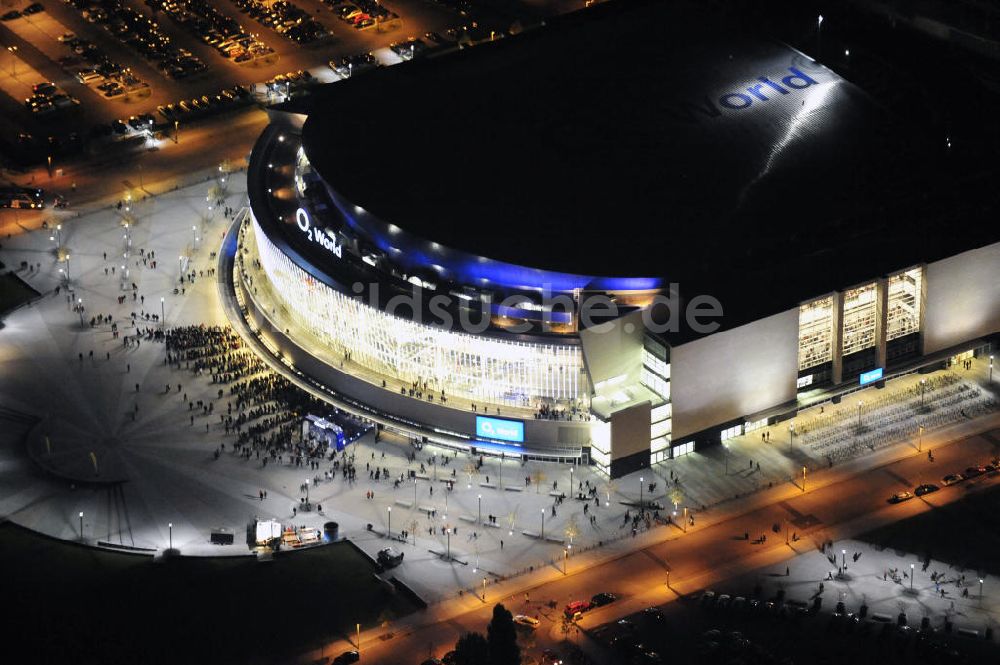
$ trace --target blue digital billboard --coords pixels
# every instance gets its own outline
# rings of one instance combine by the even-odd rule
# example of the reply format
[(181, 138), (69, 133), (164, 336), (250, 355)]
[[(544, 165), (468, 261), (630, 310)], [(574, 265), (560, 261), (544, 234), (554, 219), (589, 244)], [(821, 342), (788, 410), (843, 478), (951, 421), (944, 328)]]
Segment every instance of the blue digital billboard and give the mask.
[(882, 379), (883, 375), (883, 368), (876, 368), (876, 369), (865, 372), (860, 375), (860, 385), (865, 385)]
[(524, 423), (520, 421), (481, 416), (476, 416), (476, 436), (491, 439), (515, 442), (524, 442)]

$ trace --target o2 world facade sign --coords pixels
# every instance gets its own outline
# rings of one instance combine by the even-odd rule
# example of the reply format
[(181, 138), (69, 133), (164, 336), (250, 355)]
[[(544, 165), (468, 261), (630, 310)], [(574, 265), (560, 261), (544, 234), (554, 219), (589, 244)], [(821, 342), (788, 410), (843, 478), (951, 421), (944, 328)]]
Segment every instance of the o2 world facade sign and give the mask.
[(298, 208), (295, 213), (296, 223), (298, 227), (306, 236), (308, 240), (317, 244), (338, 258), (342, 258), (343, 249), (343, 245), (328, 235), (320, 229), (313, 227), (309, 216), (306, 210), (302, 208)]

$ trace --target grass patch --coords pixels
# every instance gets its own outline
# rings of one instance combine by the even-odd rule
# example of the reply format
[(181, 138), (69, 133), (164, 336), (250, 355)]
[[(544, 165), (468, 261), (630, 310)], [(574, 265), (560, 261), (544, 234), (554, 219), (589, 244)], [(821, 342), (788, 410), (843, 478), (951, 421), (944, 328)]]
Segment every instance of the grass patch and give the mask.
[(4, 572), (4, 594), (11, 612), (6, 626), (22, 645), (30, 645), (34, 662), (126, 663), (273, 663), (319, 645), (321, 640), (352, 633), (356, 622), (366, 626), (407, 614), (415, 609), (373, 576), (373, 565), (345, 542), (277, 556), (273, 562), (259, 563), (252, 557), (188, 559), (183, 557), (158, 563), (146, 557), (96, 550), (52, 540), (11, 524), (0, 525), (0, 567)]

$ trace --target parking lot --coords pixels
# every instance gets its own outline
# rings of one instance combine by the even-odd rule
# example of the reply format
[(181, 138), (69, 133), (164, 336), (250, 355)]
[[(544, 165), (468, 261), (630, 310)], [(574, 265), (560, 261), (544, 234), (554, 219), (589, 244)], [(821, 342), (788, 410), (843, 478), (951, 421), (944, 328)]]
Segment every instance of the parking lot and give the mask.
[[(445, 45), (463, 37), (466, 26), (478, 37), (510, 28), (514, 13), (527, 16), (541, 12), (543, 7), (488, 5), (473, 10), (462, 2), (427, 0), (302, 0), (261, 3), (254, 0), (47, 0), (38, 4), (22, 0), (13, 4), (0, 23), (0, 42), (2, 46), (0, 112), (7, 122), (0, 136), (0, 148), (24, 162), (43, 163), (49, 153), (68, 154), (95, 140), (102, 152), (113, 121), (149, 113), (168, 131), (174, 122), (181, 124), (230, 108), (224, 91), (240, 86), (253, 94), (256, 103), (267, 104), (285, 100), (291, 88), (303, 89), (302, 80), (290, 87), (287, 78), (321, 82), (339, 79), (330, 67), (345, 58), (374, 52), (384, 65), (416, 57), (427, 47)], [(25, 103), (34, 84), (51, 82), (75, 102), (50, 108), (40, 99), (44, 112), (33, 112)], [(158, 107), (183, 104), (190, 109), (172, 118), (157, 112)]]

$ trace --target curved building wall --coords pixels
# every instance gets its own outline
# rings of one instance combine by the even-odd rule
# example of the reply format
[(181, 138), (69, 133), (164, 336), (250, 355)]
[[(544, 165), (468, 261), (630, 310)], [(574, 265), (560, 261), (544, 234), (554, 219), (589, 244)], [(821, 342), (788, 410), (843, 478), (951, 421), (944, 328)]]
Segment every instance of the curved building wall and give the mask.
[(534, 406), (543, 401), (556, 401), (574, 405), (588, 393), (580, 346), (509, 341), (444, 330), (392, 316), (318, 282), (273, 244), (254, 218), (253, 228), (262, 267), (272, 285), (296, 320), (331, 349), (338, 357), (349, 352), (352, 361), (376, 373), (407, 382), (428, 382), (428, 391), (463, 395), (482, 400), (522, 406)]

